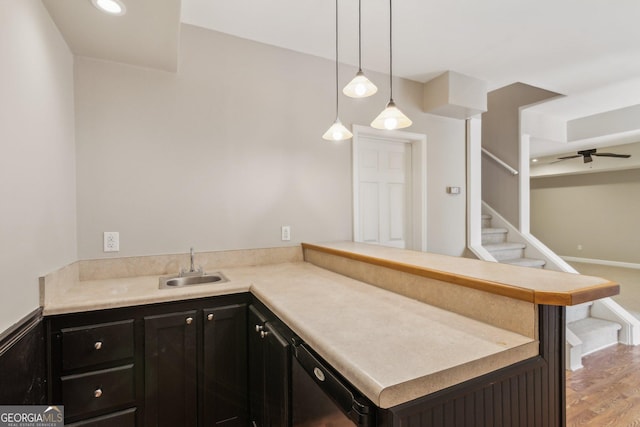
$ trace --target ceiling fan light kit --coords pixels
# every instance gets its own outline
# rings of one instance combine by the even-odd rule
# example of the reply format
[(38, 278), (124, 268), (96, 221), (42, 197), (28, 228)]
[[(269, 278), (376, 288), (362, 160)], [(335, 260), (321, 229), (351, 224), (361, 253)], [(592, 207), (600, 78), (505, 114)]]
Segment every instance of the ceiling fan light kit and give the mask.
[(596, 149), (589, 149), (583, 150), (578, 151), (576, 155), (565, 156), (556, 158), (559, 160), (551, 163), (556, 163), (560, 161), (570, 159), (577, 158), (583, 156), (583, 163), (589, 163), (593, 162), (592, 156), (604, 157), (623, 158), (629, 158), (632, 156), (629, 154), (603, 153), (598, 153)]

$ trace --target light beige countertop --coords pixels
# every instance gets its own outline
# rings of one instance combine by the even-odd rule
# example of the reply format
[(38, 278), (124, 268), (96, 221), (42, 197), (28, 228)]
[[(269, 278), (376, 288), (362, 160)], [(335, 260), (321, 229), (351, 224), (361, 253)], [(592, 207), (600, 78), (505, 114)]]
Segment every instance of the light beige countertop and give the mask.
[(537, 355), (539, 342), (531, 338), (495, 327), (343, 276), (304, 262), (291, 262), (262, 266), (221, 268), (221, 272), (229, 279), (228, 283), (200, 285), (177, 289), (158, 289), (158, 276), (79, 281), (59, 292), (51, 291), (44, 307), (44, 315), (51, 315), (245, 292), (250, 291), (255, 295), (330, 364), (374, 403), (383, 408), (391, 407)]
[(539, 354), (538, 341), (366, 284), (308, 264), (304, 264), (276, 267), (251, 286), (251, 292), (255, 295), (295, 332), (339, 372), (379, 407), (388, 408), (482, 375)]
[(228, 282), (186, 286), (169, 289), (159, 289), (159, 275), (82, 281), (77, 282), (63, 292), (58, 292), (48, 298), (43, 308), (43, 315), (47, 316), (88, 311), (183, 300), (239, 293), (249, 292), (252, 281), (252, 273), (263, 267), (245, 267), (241, 268), (225, 268), (223, 273), (229, 280)]
[(423, 252), (352, 242), (333, 242), (318, 244), (301, 244), (305, 250), (309, 249), (417, 275), (431, 278), (512, 298), (537, 304), (568, 306), (619, 294), (619, 285), (603, 278), (539, 269), (526, 268), (504, 264)]

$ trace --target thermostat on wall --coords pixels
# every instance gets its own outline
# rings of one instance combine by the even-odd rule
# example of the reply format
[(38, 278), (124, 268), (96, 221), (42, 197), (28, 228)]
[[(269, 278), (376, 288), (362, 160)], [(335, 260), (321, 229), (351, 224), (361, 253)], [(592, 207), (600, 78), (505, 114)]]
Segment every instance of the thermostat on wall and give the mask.
[(447, 193), (450, 194), (460, 194), (461, 190), (461, 188), (459, 187), (447, 187)]

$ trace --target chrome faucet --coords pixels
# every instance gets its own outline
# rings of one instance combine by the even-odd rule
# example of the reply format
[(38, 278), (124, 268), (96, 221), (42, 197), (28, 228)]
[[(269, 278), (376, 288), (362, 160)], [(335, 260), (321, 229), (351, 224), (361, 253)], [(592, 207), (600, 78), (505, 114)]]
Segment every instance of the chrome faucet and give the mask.
[(205, 274), (201, 266), (196, 266), (194, 263), (194, 249), (192, 246), (190, 249), (190, 267), (188, 271), (187, 271), (183, 267), (180, 271), (180, 276), (184, 277), (185, 276), (194, 276), (201, 275)]

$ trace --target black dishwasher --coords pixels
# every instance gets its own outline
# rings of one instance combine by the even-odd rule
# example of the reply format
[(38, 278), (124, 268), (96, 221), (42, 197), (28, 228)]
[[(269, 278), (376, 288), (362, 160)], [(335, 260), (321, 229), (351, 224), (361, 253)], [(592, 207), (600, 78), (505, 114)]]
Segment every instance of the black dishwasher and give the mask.
[(295, 344), (292, 359), (292, 415), (294, 427), (347, 427), (358, 426), (369, 427), (374, 426), (375, 406), (344, 380), (336, 373), (304, 343), (299, 343), (294, 340)]

